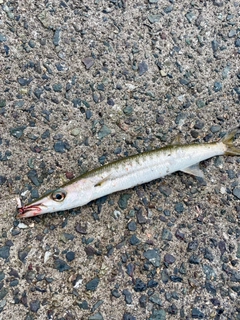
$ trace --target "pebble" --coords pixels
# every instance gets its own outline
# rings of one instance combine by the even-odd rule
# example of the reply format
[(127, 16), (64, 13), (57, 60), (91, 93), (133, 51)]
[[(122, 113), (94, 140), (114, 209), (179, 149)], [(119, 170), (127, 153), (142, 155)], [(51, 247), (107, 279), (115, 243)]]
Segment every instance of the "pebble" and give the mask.
[(108, 135), (112, 133), (111, 132), (110, 128), (105, 125), (103, 125), (99, 131), (98, 134), (98, 138), (101, 139), (102, 139)]
[(137, 225), (135, 221), (130, 221), (127, 226), (129, 231), (136, 231), (137, 227)]
[(57, 258), (56, 260), (55, 258), (54, 264), (54, 268), (58, 270), (60, 272), (62, 272), (70, 270), (70, 266), (63, 260), (59, 258)]
[(104, 320), (104, 319), (101, 313), (99, 312), (89, 317), (88, 320)]
[(237, 38), (235, 42), (235, 46), (239, 48), (240, 46), (240, 38)]
[(111, 292), (111, 293), (115, 298), (119, 298), (121, 295), (121, 293), (117, 290), (119, 289), (113, 289)]
[(240, 199), (240, 187), (235, 187), (233, 190), (233, 194), (236, 198)]
[(70, 150), (70, 146), (69, 146), (68, 142), (65, 142), (61, 140), (54, 143), (54, 150), (59, 153), (64, 153), (68, 150)]
[(5, 42), (7, 39), (5, 35), (1, 33), (0, 34), (0, 43)]
[(149, 17), (148, 18), (149, 22), (153, 24), (159, 22), (162, 16), (163, 15), (157, 14), (151, 14), (147, 16)]
[(150, 295), (149, 301), (153, 303), (159, 305), (157, 306), (161, 306), (163, 305), (159, 295), (160, 294), (157, 293), (153, 294), (151, 297)]
[(155, 267), (160, 267), (160, 261), (161, 259), (159, 251), (155, 249), (150, 249), (146, 251), (143, 254), (146, 259)]
[(198, 309), (197, 308), (193, 308), (192, 311), (192, 318), (195, 319), (203, 319), (205, 317), (203, 313)]
[(24, 131), (26, 128), (26, 126), (18, 126), (20, 127), (12, 128), (10, 130), (10, 134), (16, 138), (19, 139), (23, 136)]
[(165, 310), (161, 309), (159, 310), (153, 309), (151, 316), (150, 315), (149, 320), (166, 320), (166, 314)]
[(121, 207), (119, 208), (123, 210), (127, 208), (129, 199), (131, 198), (131, 194), (123, 193), (125, 194), (121, 194), (119, 199), (118, 202), (118, 206)]
[(217, 82), (217, 80), (214, 84), (213, 90), (216, 92), (218, 92), (222, 90), (222, 83), (221, 82)]
[(122, 292), (122, 293), (125, 297), (125, 302), (128, 304), (132, 304), (132, 295), (128, 289), (124, 289)]
[(39, 88), (35, 88), (34, 90), (34, 94), (39, 100), (44, 91), (43, 89), (38, 87)]
[(132, 235), (129, 241), (131, 245), (137, 245), (142, 242), (136, 237), (138, 236), (134, 235), (136, 234)]
[(93, 58), (91, 57), (87, 57), (82, 60), (82, 61), (88, 71), (92, 66), (93, 66), (95, 62)]
[(54, 92), (62, 92), (62, 84), (60, 83), (55, 83), (57, 84), (53, 84), (53, 87), (52, 85)]
[(162, 234), (161, 239), (164, 240), (171, 241), (172, 239), (172, 234), (168, 229), (164, 228), (162, 230)]
[(94, 291), (96, 290), (98, 285), (100, 281), (101, 280), (97, 277), (93, 279), (86, 283), (85, 288), (86, 286), (86, 290), (90, 291)]
[(141, 295), (139, 299), (139, 304), (141, 308), (146, 308), (147, 303), (148, 299), (147, 295)]
[(36, 313), (39, 309), (40, 307), (40, 302), (37, 298), (37, 300), (31, 301), (30, 304), (30, 309), (31, 311)]
[(144, 61), (143, 61), (139, 63), (138, 70), (139, 75), (141, 76), (147, 72), (148, 70), (148, 66), (146, 62)]
[(164, 258), (164, 262), (167, 264), (173, 264), (175, 261), (176, 260), (174, 256), (170, 254), (165, 254)]
[(0, 258), (4, 259), (8, 259), (10, 254), (10, 247), (5, 245), (5, 246), (0, 247)]
[(53, 39), (53, 44), (56, 46), (58, 46), (60, 42), (61, 30), (60, 28), (57, 28), (54, 34)]
[(196, 251), (198, 247), (198, 240), (194, 240), (188, 243), (187, 251), (189, 252), (192, 251)]
[(75, 253), (71, 251), (70, 251), (66, 253), (66, 257), (67, 261), (71, 262), (72, 261), (75, 259)]
[(133, 316), (129, 313), (124, 313), (122, 320), (136, 320), (136, 317)]
[(0, 185), (3, 185), (7, 180), (7, 178), (3, 176), (0, 175)]
[(137, 278), (135, 280), (134, 290), (137, 292), (141, 292), (146, 290), (147, 288), (147, 286), (141, 279)]
[(31, 249), (31, 248), (29, 245), (27, 248), (26, 246), (23, 250), (19, 250), (18, 252), (18, 256), (19, 260), (23, 262), (24, 263), (26, 262), (26, 258)]

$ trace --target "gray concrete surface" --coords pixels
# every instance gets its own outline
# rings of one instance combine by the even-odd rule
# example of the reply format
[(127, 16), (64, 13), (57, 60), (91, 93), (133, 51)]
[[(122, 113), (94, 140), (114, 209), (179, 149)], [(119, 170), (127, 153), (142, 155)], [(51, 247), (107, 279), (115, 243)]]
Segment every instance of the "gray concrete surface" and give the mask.
[(101, 199), (81, 208), (22, 221), (16, 219), (16, 195), (20, 196), (25, 203), (50, 189), (60, 185), (71, 177), (121, 157), (172, 143), (179, 137), (182, 143), (215, 141), (229, 129), (239, 125), (240, 77), (239, 63), (240, 43), (239, 23), (240, 1), (209, 1), (127, 1), (123, 0), (101, 1), (0, 1), (0, 231), (0, 319), (85, 319), (96, 320), (129, 319), (240, 319), (240, 238), (239, 216), (240, 212), (239, 157), (217, 157), (201, 164), (206, 176), (204, 181), (181, 173)]

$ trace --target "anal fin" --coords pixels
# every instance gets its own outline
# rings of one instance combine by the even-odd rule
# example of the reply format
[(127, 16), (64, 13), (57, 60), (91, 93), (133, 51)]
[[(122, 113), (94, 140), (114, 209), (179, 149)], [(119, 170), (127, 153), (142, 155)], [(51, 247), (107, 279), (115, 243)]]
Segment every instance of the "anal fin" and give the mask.
[(199, 177), (204, 178), (204, 174), (202, 170), (199, 167), (199, 163), (195, 164), (191, 166), (181, 170), (182, 172), (186, 173)]

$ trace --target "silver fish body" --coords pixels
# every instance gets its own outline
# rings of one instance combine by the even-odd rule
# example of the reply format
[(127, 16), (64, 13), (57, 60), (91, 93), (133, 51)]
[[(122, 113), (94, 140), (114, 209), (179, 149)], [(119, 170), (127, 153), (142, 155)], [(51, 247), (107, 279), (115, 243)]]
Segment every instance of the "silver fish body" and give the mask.
[(25, 206), (18, 208), (18, 217), (30, 217), (47, 213), (66, 210), (85, 205), (93, 200), (118, 191), (128, 189), (141, 184), (160, 178), (177, 171), (181, 171), (198, 176), (202, 177), (203, 173), (199, 167), (199, 162), (215, 156), (227, 154), (228, 155), (240, 155), (240, 150), (232, 145), (232, 141), (238, 129), (234, 129), (223, 140), (212, 143), (168, 146), (155, 150), (127, 157), (108, 164), (88, 172), (69, 182), (52, 192), (36, 200)]

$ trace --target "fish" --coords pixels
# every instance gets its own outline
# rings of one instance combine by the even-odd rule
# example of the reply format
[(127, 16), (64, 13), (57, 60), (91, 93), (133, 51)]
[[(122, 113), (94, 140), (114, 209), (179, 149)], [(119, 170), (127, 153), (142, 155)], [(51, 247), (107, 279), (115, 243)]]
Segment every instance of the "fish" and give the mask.
[(239, 130), (240, 126), (230, 131), (220, 140), (208, 143), (178, 144), (170, 145), (150, 151), (137, 154), (109, 163), (85, 173), (26, 205), (22, 205), (20, 200), (17, 204), (18, 218), (27, 218), (49, 213), (63, 211), (82, 206), (87, 204), (93, 200), (116, 192), (134, 187), (141, 184), (149, 182), (175, 172), (180, 171), (199, 177), (204, 177), (203, 171), (198, 167), (200, 162), (215, 156), (225, 155), (230, 156), (240, 156), (240, 148), (234, 146), (233, 141), (235, 136)]

